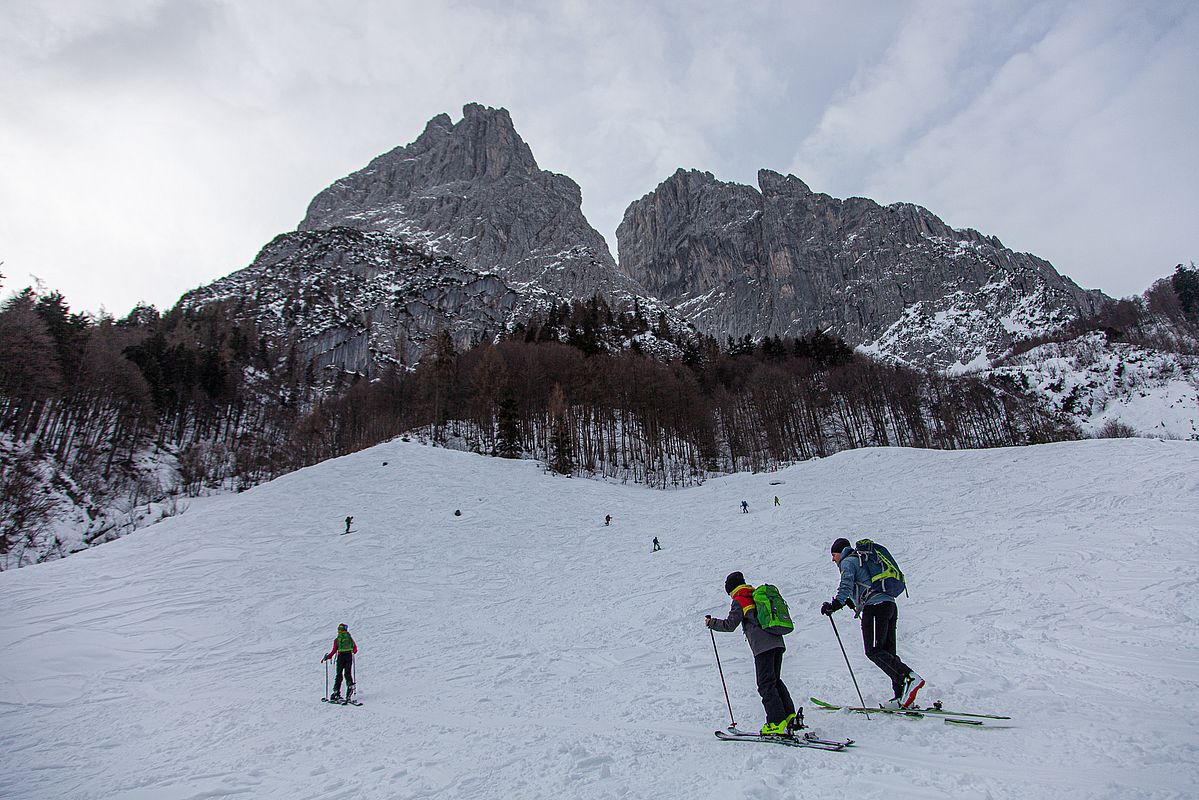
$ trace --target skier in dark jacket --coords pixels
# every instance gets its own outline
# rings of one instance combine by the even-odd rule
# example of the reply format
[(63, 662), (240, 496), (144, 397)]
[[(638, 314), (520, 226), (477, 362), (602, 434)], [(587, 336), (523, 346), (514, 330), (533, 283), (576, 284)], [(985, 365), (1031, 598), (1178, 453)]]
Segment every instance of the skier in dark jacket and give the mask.
[(832, 559), (839, 568), (841, 577), (836, 597), (821, 605), (821, 613), (829, 616), (847, 604), (860, 613), (865, 655), (891, 679), (894, 697), (881, 705), (885, 708), (908, 708), (914, 703), (918, 691), (925, 685), (925, 681), (902, 661), (896, 653), (897, 605), (893, 597), (881, 592), (870, 592), (871, 582), (870, 575), (847, 539), (839, 538), (831, 545)]
[(340, 691), (344, 675), (347, 685), (346, 700), (349, 701), (353, 696), (355, 684), (353, 676), (353, 658), (357, 651), (356, 645), (345, 624), (339, 624), (331, 651), (323, 657), (322, 661), (328, 661), (336, 655), (336, 674), (333, 692), (329, 699), (333, 703), (341, 700)]
[(781, 666), (786, 647), (782, 636), (764, 631), (758, 622), (752, 587), (745, 582), (742, 572), (734, 572), (727, 576), (724, 590), (733, 598), (727, 619), (715, 619), (709, 615), (705, 617), (705, 625), (714, 631), (731, 632), (741, 625), (754, 657), (757, 684), (766, 714), (766, 723), (761, 730), (762, 735), (789, 734), (796, 718), (796, 709), (787, 688), (781, 678)]

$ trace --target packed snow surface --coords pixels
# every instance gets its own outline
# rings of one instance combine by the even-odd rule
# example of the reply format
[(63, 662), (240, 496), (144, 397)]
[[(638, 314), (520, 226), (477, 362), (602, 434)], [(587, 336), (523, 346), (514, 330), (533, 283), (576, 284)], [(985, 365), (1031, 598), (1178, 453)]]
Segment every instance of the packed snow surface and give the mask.
[[(208, 499), (183, 515), (70, 558), (0, 574), (0, 797), (147, 800), (214, 798), (721, 798), (1189, 798), (1199, 795), (1199, 445), (1178, 441), (1094, 440), (988, 451), (854, 450), (767, 474), (740, 474), (669, 492), (547, 475), (536, 466), (397, 441), (300, 471), (239, 495)], [(818, 733), (859, 742), (840, 754), (716, 740), (729, 718), (704, 614), (726, 615), (725, 574), (778, 584), (800, 624), (788, 643), (783, 675), (794, 697), (853, 701), (854, 689), (828, 620), (816, 612), (837, 583), (828, 545), (839, 534), (886, 542), (907, 573), (911, 596), (900, 600), (900, 655), (929, 680), (921, 700), (942, 699), (947, 708), (1011, 714), (1011, 728), (969, 729), (926, 720), (806, 711)], [(325, 654), (341, 621), (348, 624), (359, 645), (360, 707), (323, 704)], [(734, 713), (744, 728), (763, 722), (748, 645), (736, 633), (716, 635)], [(886, 699), (888, 683), (865, 658), (851, 612), (834, 617), (868, 703)], [(357, 532), (341, 536), (347, 514)]]

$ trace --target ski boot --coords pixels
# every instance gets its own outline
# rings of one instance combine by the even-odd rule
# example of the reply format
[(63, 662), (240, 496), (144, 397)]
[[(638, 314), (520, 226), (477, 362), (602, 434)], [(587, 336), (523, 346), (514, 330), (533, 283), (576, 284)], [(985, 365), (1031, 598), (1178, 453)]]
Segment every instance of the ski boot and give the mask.
[(904, 684), (903, 690), (900, 695), (901, 704), (903, 708), (909, 708), (914, 705), (918, 691), (926, 685), (924, 679), (914, 672), (909, 672)]
[(767, 723), (763, 725), (760, 731), (760, 736), (783, 736), (787, 735), (787, 720), (776, 723)]

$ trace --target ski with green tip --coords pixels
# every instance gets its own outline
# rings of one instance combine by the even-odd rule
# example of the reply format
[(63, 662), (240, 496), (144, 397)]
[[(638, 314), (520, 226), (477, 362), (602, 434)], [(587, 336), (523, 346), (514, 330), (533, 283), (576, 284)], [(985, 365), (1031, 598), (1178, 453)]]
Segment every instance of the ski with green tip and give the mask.
[(1011, 716), (969, 712), (960, 712), (943, 709), (940, 701), (936, 701), (931, 707), (914, 707), (894, 709), (879, 707), (866, 707), (844, 706), (833, 704), (813, 697), (809, 699), (818, 709), (831, 711), (844, 709), (859, 713), (884, 713), (917, 718), (925, 716), (960, 719), (964, 724), (968, 719), (979, 720), (1010, 720)]

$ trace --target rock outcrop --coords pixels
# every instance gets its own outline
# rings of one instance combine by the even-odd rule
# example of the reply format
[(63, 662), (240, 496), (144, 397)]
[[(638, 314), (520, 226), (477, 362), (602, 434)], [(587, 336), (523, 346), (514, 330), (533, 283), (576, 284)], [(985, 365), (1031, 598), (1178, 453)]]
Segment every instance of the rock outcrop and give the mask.
[(245, 269), (183, 298), (185, 307), (223, 300), (266, 331), (294, 339), (314, 364), (367, 373), (392, 363), (413, 364), (432, 335), (447, 330), (460, 346), (504, 331), (539, 310), (600, 295), (615, 309), (637, 305), (641, 313), (677, 331), (695, 328), (719, 338), (803, 335), (817, 329), (834, 333), (854, 345), (921, 366), (954, 367), (1000, 355), (1016, 338), (1049, 330), (1095, 309), (1103, 295), (1082, 290), (1041, 259), (1009, 250), (993, 237), (951, 228), (927, 210), (907, 203), (884, 207), (862, 197), (840, 200), (812, 192), (800, 179), (762, 170), (754, 187), (718, 181), (709, 173), (680, 170), (628, 209), (618, 231), (620, 265), (582, 214), (580, 188), (568, 177), (540, 169), (505, 110), (469, 104), (456, 124), (444, 113), (431, 120), (416, 140), (377, 158), (315, 196), (297, 232), (278, 237)]
[(508, 111), (469, 104), (463, 108), (463, 118), (455, 125), (445, 113), (433, 118), (416, 141), (377, 157), (365, 168), (338, 181), (314, 197), (298, 230), (307, 231), (341, 226), (390, 233), (455, 259), (469, 269), (499, 274), (519, 289), (529, 287), (561, 297), (584, 299), (598, 293), (611, 303), (645, 295), (644, 289), (619, 272), (603, 238), (582, 215), (580, 187), (568, 177), (539, 169), (531, 150), (515, 130)]
[(186, 310), (221, 301), (229, 313), (240, 319), (252, 319), (260, 331), (279, 340), (292, 338), (303, 361), (318, 369), (329, 367), (368, 374), (392, 364), (403, 366), (414, 364), (432, 338), (446, 331), (461, 349), (474, 338), (503, 331), (520, 301), (520, 296), (498, 276), (467, 269), (450, 257), (434, 257), (390, 234), (339, 227), (279, 235), (262, 250), (251, 266), (183, 296), (179, 304)]
[(432, 119), (414, 143), (394, 149), (316, 195), (296, 233), (281, 235), (264, 248), (251, 266), (183, 297), (185, 308), (223, 301), (239, 317), (253, 318), (261, 331), (297, 340), (301, 353), (315, 365), (369, 374), (391, 364), (413, 365), (433, 335), (447, 330), (460, 348), (497, 334), (549, 306), (601, 296), (615, 309), (636, 302), (648, 318), (664, 312), (672, 329), (689, 328), (678, 315), (618, 270), (603, 238), (582, 216), (580, 188), (570, 178), (539, 169), (528, 145), (517, 134), (507, 111), (469, 104), (457, 125), (444, 113)]
[(763, 169), (758, 173), (759, 189), (717, 180), (709, 173), (680, 170), (628, 209), (617, 232), (621, 270), (690, 320), (701, 331), (722, 338), (727, 335), (801, 335), (817, 329), (834, 333), (852, 344), (915, 364), (946, 367), (1000, 355), (1016, 338), (1059, 326), (1078, 314), (1092, 313), (1104, 296), (1080, 288), (1039, 257), (1007, 250), (998, 239), (970, 230), (954, 230), (926, 209), (906, 203), (884, 207), (865, 198), (838, 199), (812, 192), (800, 179)]

